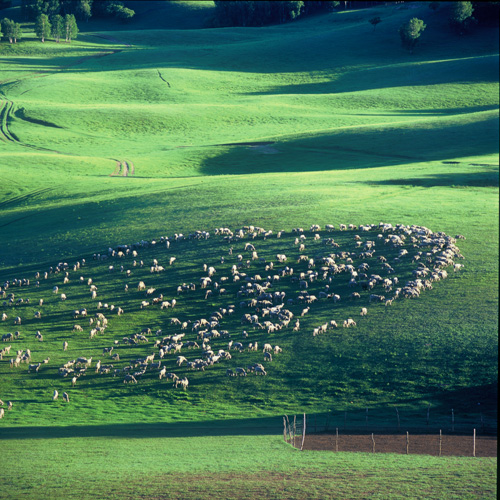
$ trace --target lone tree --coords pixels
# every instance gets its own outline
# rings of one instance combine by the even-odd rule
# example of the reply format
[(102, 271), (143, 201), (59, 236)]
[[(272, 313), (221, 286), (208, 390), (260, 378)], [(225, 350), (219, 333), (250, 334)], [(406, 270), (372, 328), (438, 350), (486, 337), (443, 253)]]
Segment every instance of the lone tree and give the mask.
[(369, 21), (369, 23), (373, 25), (374, 31), (375, 31), (376, 26), (382, 21), (380, 17), (376, 16), (378, 17), (371, 18)]
[(454, 2), (449, 20), (451, 28), (459, 34), (462, 35), (469, 31), (477, 22), (475, 18), (472, 16), (474, 9), (472, 2), (464, 1)]
[(78, 28), (76, 21), (75, 16), (71, 14), (67, 14), (64, 19), (66, 40), (67, 42), (71, 42), (72, 39), (76, 37), (79, 31)]
[(399, 32), (401, 40), (403, 47), (410, 51), (410, 54), (413, 54), (413, 50), (426, 26), (423, 20), (416, 18), (412, 18), (410, 21), (404, 24), (399, 28)]
[(47, 15), (45, 14), (41, 14), (36, 18), (35, 27), (35, 32), (37, 37), (41, 39), (42, 43), (44, 42), (46, 38), (50, 37), (51, 33), (51, 24)]

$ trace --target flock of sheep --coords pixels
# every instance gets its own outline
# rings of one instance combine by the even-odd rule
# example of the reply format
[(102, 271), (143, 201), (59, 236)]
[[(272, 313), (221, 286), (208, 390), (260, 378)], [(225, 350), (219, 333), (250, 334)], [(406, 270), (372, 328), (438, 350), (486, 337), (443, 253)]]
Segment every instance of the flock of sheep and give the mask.
[[(1, 334), (0, 362), (13, 370), (26, 369), (32, 378), (57, 371), (65, 402), (70, 403), (69, 388), (80, 384), (79, 377), (116, 377), (124, 383), (138, 384), (144, 379), (170, 380), (174, 388), (188, 389), (190, 373), (212, 370), (215, 365), (225, 365), (219, 372), (229, 377), (266, 376), (275, 356), (279, 357), (283, 349), (272, 340), (278, 335), (286, 343), (287, 336), (298, 335), (316, 336), (338, 328), (355, 328), (369, 313), (370, 307), (391, 306), (395, 300), (418, 297), (435, 282), (447, 277), (446, 267), (458, 272), (463, 266), (458, 260), (464, 259), (455, 243), (462, 235), (452, 237), (421, 226), (381, 224), (326, 226), (322, 229), (319, 225), (276, 232), (249, 225), (233, 231), (228, 228), (216, 228), (213, 234), (203, 231), (118, 246), (71, 264), (61, 262), (32, 276), (7, 280), (0, 286), (2, 331), (15, 325), (16, 331)], [(38, 345), (53, 337), (50, 325), (50, 310), (46, 317), (45, 306), (58, 301), (66, 320), (71, 320), (74, 326), (57, 350), (73, 354), (66, 362), (52, 367), (51, 358), (62, 359), (59, 352), (40, 360)], [(191, 283), (171, 281), (187, 250), (203, 242), (212, 255), (203, 264), (193, 263), (198, 270), (185, 273)], [(148, 322), (139, 329), (123, 331), (124, 321), (115, 319), (123, 315), (144, 318)], [(85, 353), (72, 348), (73, 341), (80, 346), (85, 335), (88, 339)], [(47, 317), (49, 321), (43, 332), (36, 327)], [(4, 416), (4, 404), (0, 399), (0, 419)], [(51, 398), (57, 401), (59, 393), (55, 388)], [(320, 324), (313, 324), (316, 316), (324, 318)], [(115, 294), (109, 291), (109, 282), (115, 287)], [(357, 322), (352, 316), (356, 307)], [(342, 316), (347, 308), (351, 315)], [(251, 362), (237, 363), (240, 358)]]

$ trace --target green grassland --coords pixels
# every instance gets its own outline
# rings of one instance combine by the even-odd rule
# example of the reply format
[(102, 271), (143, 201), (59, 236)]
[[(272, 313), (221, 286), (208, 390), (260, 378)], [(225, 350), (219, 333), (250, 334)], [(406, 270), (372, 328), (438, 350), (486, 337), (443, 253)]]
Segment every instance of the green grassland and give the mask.
[[(238, 436), (237, 431), (249, 418), (274, 419), (272, 434), (280, 431), (275, 419), (284, 413), (363, 412), (365, 408), (392, 416), (397, 405), (407, 426), (418, 426), (430, 403), (433, 426), (447, 428), (452, 407), (458, 422), (471, 428), (479, 423), (478, 402), (487, 421), (495, 423), (498, 361), (498, 29), (486, 28), (460, 38), (450, 34), (445, 17), (433, 13), (426, 3), (329, 13), (285, 25), (260, 28), (209, 28), (210, 2), (137, 3), (137, 20), (127, 25), (90, 21), (71, 45), (36, 41), (30, 24), (24, 24), (25, 38), (15, 45), (0, 43), (0, 282), (34, 275), (60, 263), (87, 259), (87, 267), (70, 274), (70, 282), (62, 287), (62, 274), (53, 274), (38, 287), (8, 289), (32, 303), (6, 309), (9, 318), (0, 324), (0, 334), (20, 330), (12, 350), (31, 348), (34, 362), (52, 358), (37, 374), (9, 366), (9, 355), (0, 362), (0, 398), (15, 405), (0, 422), (3, 453), (21, 465), (3, 474), (1, 498), (16, 498), (23, 483), (22, 498), (34, 498), (41, 486), (49, 497), (138, 497), (146, 476), (153, 485), (141, 497), (199, 498), (200, 492), (216, 491), (220, 498), (254, 498), (259, 493), (270, 498), (494, 498), (494, 459), (469, 459), (371, 458), (353, 454), (343, 458), (324, 452), (298, 454), (274, 436)], [(225, 378), (225, 364), (199, 372), (177, 370), (190, 378), (188, 391), (176, 390), (149, 374), (137, 384), (123, 384), (123, 378), (88, 373), (74, 386), (56, 373), (60, 364), (82, 355), (102, 358), (102, 348), (147, 326), (171, 334), (170, 317), (194, 320), (229, 302), (221, 298), (205, 301), (201, 290), (189, 296), (175, 295), (178, 284), (198, 281), (205, 261), (227, 275), (244, 243), (234, 244), (234, 256), (228, 256), (229, 245), (219, 238), (175, 244), (170, 250), (141, 249), (145, 267), (133, 267), (129, 256), (122, 263), (132, 271), (129, 294), (123, 293), (124, 275), (107, 267), (120, 261), (96, 262), (91, 255), (117, 245), (223, 227), (234, 229), (250, 224), (288, 233), (284, 239), (256, 239), (257, 251), (270, 262), (282, 249), (295, 263), (298, 254), (289, 231), (314, 224), (377, 224), (381, 222), (421, 225), (466, 239), (457, 241), (466, 266), (415, 299), (396, 301), (392, 307), (368, 304), (369, 316), (359, 319), (359, 305), (345, 300), (335, 307), (323, 302), (303, 318), (301, 332), (255, 333), (247, 340), (279, 344), (284, 350), (267, 365), (268, 377)], [(79, 275), (95, 279), (101, 300), (122, 306), (126, 314), (112, 317), (105, 334), (89, 341), (88, 331), (72, 333), (74, 308), (97, 309)], [(414, 16), (423, 18), (428, 26), (412, 56), (401, 48), (397, 28)], [(141, 309), (137, 283), (141, 279), (178, 303), (175, 310)], [(328, 319), (356, 318), (357, 329), (339, 329), (312, 339), (312, 329)], [(225, 427), (221, 435), (201, 437), (174, 430), (176, 423)], [(151, 342), (131, 348), (119, 345), (120, 367), (153, 350)], [(29, 455), (40, 468), (50, 456), (58, 482), (49, 474), (31, 481)], [(113, 425), (136, 425), (133, 442), (108, 433)], [(149, 434), (146, 425), (173, 425), (175, 439)], [(239, 341), (241, 309), (223, 325)], [(261, 353), (243, 352), (231, 366), (261, 361)], [(344, 250), (353, 245), (354, 231), (333, 234)], [(67, 436), (49, 440), (49, 427), (72, 426)], [(53, 389), (70, 393), (71, 404), (51, 400)], [(167, 270), (152, 276), (148, 267), (155, 256)], [(325, 251), (308, 235), (306, 254)], [(50, 291), (56, 284), (69, 295), (66, 304)], [(102, 436), (90, 430), (95, 423), (110, 427)], [(19, 17), (19, 6), (2, 11), (6, 17)], [(376, 15), (383, 19), (375, 31), (367, 20)], [(249, 272), (264, 274), (263, 264), (253, 263)], [(35, 342), (35, 330), (43, 332), (44, 342)], [(113, 478), (102, 472), (111, 460)], [(21, 327), (13, 325), (15, 315), (24, 318)], [(83, 432), (93, 437), (88, 451)], [(128, 176), (116, 163), (128, 163)], [(227, 338), (213, 344), (224, 349)], [(173, 372), (175, 357), (166, 361)], [(40, 308), (42, 320), (32, 318)], [(372, 231), (363, 240), (377, 238)], [(178, 260), (168, 267), (170, 255)]]

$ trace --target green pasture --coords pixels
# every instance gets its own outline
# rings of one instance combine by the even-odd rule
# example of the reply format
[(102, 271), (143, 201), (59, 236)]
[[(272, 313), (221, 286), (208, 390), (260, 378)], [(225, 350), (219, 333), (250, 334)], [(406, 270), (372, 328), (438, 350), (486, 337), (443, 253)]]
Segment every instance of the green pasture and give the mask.
[[(444, 498), (495, 498), (496, 459), (418, 456), (412, 455), (315, 452), (294, 450), (279, 437), (271, 435), (240, 435), (237, 431), (226, 434), (203, 428), (201, 437), (196, 431), (167, 431), (168, 437), (157, 431), (136, 435), (132, 429), (129, 437), (117, 437), (112, 434), (93, 435), (92, 439), (64, 436), (53, 439), (34, 439), (30, 435), (2, 440), (2, 455), (4, 460), (17, 465), (3, 471), (1, 498), (38, 498), (41, 489), (46, 497), (71, 498), (145, 498), (195, 499), (210, 494), (213, 498), (252, 499), (257, 496), (272, 499), (364, 498), (396, 499), (403, 498), (439, 499)], [(29, 462), (23, 459), (29, 454)]]
[[(210, 492), (216, 498), (495, 498), (495, 459), (411, 457), (295, 451), (279, 439), (281, 415), (297, 413), (342, 415), (346, 410), (361, 422), (366, 408), (393, 423), (396, 406), (406, 426), (419, 427), (430, 404), (432, 428), (447, 428), (452, 407), (459, 426), (478, 427), (480, 415), (496, 430), (498, 358), (498, 55), (498, 28), (484, 28), (462, 38), (449, 33), (445, 16), (434, 14), (425, 2), (325, 14), (285, 25), (256, 28), (210, 28), (210, 2), (137, 2), (137, 20), (127, 25), (89, 21), (70, 45), (36, 41), (30, 23), (24, 23), (25, 38), (17, 44), (0, 43), (0, 285), (15, 278), (30, 278), (62, 262), (87, 261), (88, 266), (70, 274), (70, 283), (61, 287), (62, 273), (29, 287), (8, 289), (31, 304), (1, 308), (9, 318), (0, 324), (0, 335), (19, 330), (22, 337), (11, 342), (12, 350), (31, 348), (34, 362), (51, 357), (37, 374), (9, 366), (10, 355), (0, 360), (0, 399), (14, 403), (0, 423), (2, 462), (17, 464), (2, 470), (0, 498), (34, 498), (42, 488), (47, 498), (197, 498)], [(273, 238), (254, 240), (258, 252), (269, 261), (283, 248), (295, 267), (298, 254), (289, 231), (314, 224), (377, 224), (381, 222), (421, 225), (456, 236), (465, 267), (413, 300), (396, 300), (392, 307), (368, 304), (369, 316), (359, 319), (359, 305), (344, 300), (333, 310), (323, 303), (301, 320), (301, 332), (253, 333), (245, 342), (270, 340), (284, 349), (266, 366), (268, 377), (225, 377), (225, 363), (200, 372), (177, 370), (191, 380), (187, 392), (149, 375), (136, 385), (123, 383), (123, 378), (88, 373), (71, 388), (71, 379), (57, 376), (58, 366), (80, 355), (103, 359), (102, 348), (147, 326), (171, 335), (170, 317), (194, 320), (229, 302), (219, 298), (205, 302), (199, 290), (191, 296), (176, 296), (177, 285), (199, 280), (204, 262), (227, 274), (246, 241), (234, 244), (234, 256), (228, 256), (229, 245), (213, 235), (215, 227), (261, 226), (274, 232)], [(92, 277), (100, 289), (98, 299), (124, 307), (124, 316), (112, 316), (105, 334), (89, 341), (87, 324), (83, 333), (74, 332), (71, 311), (79, 306), (97, 310), (79, 276)], [(91, 256), (116, 246), (197, 230), (211, 231), (209, 240), (141, 250), (144, 268), (132, 267), (132, 259), (95, 262)], [(412, 56), (401, 48), (397, 28), (411, 17), (422, 17), (428, 26)], [(178, 303), (176, 310), (141, 309), (137, 283), (141, 279)], [(312, 329), (328, 319), (356, 318), (357, 329), (340, 329), (312, 339)], [(147, 345), (115, 348), (123, 355), (117, 367), (153, 351), (154, 332)], [(226, 324), (235, 340), (242, 339), (239, 307)], [(234, 356), (232, 367), (261, 360), (262, 351)], [(132, 270), (129, 295), (123, 292), (124, 277), (108, 265)], [(237, 432), (251, 417), (265, 421), (246, 435)], [(333, 235), (345, 247), (353, 244), (354, 230)], [(71, 404), (52, 400), (53, 389), (70, 393)], [(152, 276), (148, 267), (157, 256), (166, 273)], [(323, 251), (307, 231), (306, 254)], [(69, 295), (65, 304), (51, 290), (55, 284)], [(19, 20), (18, 5), (0, 13)], [(374, 32), (367, 20), (376, 15), (383, 19)], [(254, 262), (248, 272), (264, 274), (263, 265)], [(281, 242), (275, 236), (280, 229), (289, 233)], [(35, 341), (35, 330), (43, 332), (44, 342)], [(168, 371), (174, 371), (175, 357), (171, 355)], [(22, 326), (12, 324), (17, 315), (23, 318)], [(170, 255), (178, 258), (172, 267), (167, 266)], [(38, 323), (33, 316), (37, 309), (43, 312)], [(376, 240), (376, 231), (361, 236)], [(213, 345), (224, 348), (227, 338)]]

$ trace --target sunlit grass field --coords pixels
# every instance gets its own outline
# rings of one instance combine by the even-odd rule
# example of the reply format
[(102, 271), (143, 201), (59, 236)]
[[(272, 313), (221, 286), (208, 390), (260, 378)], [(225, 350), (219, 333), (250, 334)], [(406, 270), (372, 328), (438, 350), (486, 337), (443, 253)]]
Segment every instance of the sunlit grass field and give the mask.
[[(284, 25), (258, 28), (209, 28), (210, 2), (157, 2), (138, 10), (137, 20), (126, 26), (90, 21), (71, 45), (36, 41), (30, 24), (24, 25), (25, 37), (17, 46), (0, 43), (0, 287), (6, 279), (30, 278), (63, 260), (71, 264), (85, 257), (105, 299), (123, 306), (126, 314), (111, 319), (107, 333), (92, 340), (71, 331), (74, 321), (68, 311), (74, 304), (96, 308), (72, 274), (65, 307), (50, 292), (63, 278), (53, 275), (38, 288), (12, 289), (17, 296), (46, 298), (41, 322), (33, 321), (34, 305), (7, 308), (8, 319), (0, 324), (0, 334), (21, 330), (21, 338), (12, 342), (12, 350), (31, 348), (35, 363), (50, 355), (52, 361), (37, 374), (9, 367), (9, 355), (0, 362), (0, 398), (15, 405), (0, 422), (2, 439), (19, 426), (47, 426), (227, 421), (233, 435), (238, 421), (254, 417), (279, 418), (284, 413), (378, 410), (392, 412), (396, 405), (414, 426), (430, 403), (435, 422), (445, 422), (454, 407), (459, 421), (476, 424), (481, 401), (484, 416), (495, 421), (498, 344), (498, 29), (486, 28), (463, 38), (450, 34), (445, 17), (431, 12), (426, 2), (326, 14)], [(102, 348), (149, 325), (172, 333), (169, 321), (173, 315), (192, 320), (221, 306), (223, 302), (180, 297), (177, 311), (138, 310), (139, 293), (116, 295), (123, 279), (92, 260), (92, 255), (117, 245), (219, 227), (237, 228), (252, 224), (276, 231), (319, 224), (376, 224), (380, 222), (415, 224), (467, 238), (457, 241), (466, 266), (415, 300), (396, 301), (392, 307), (373, 306), (357, 329), (339, 331), (312, 340), (311, 329), (334, 314), (324, 307), (305, 319), (299, 335), (281, 332), (271, 339), (283, 347), (265, 377), (225, 378), (225, 366), (191, 374), (186, 393), (149, 377), (135, 385), (123, 384), (121, 378), (82, 377), (74, 388), (56, 372), (63, 362), (81, 355), (102, 357)], [(216, 490), (219, 498), (254, 498), (258, 493), (270, 498), (494, 498), (494, 459), (433, 459), (432, 465), (417, 457), (338, 457), (328, 453), (296, 452), (274, 436), (152, 437), (134, 440), (94, 436), (90, 442), (77, 432), (63, 439), (4, 439), (1, 446), (9, 460), (22, 465), (2, 474), (0, 498), (16, 498), (23, 483), (23, 498), (33, 498), (41, 486), (49, 497), (141, 498), (140, 488), (146, 475), (152, 484), (142, 498), (195, 498), (202, 492)], [(203, 262), (217, 266), (230, 247), (215, 238), (160, 254), (163, 261), (172, 253), (178, 260), (161, 278), (137, 269), (130, 280), (131, 288), (143, 277), (172, 299), (177, 285), (199, 279)], [(401, 48), (397, 28), (411, 17), (422, 17), (428, 26), (412, 56)], [(294, 245), (273, 238), (254, 243), (268, 261), (282, 248), (296, 259)], [(53, 477), (27, 481), (33, 462), (41, 468), (49, 456), (56, 465)], [(340, 316), (359, 315), (358, 307), (345, 301), (336, 310)], [(54, 389), (70, 393), (71, 404), (50, 400)], [(239, 309), (229, 326), (238, 340), (242, 329)], [(100, 476), (108, 462), (113, 462), (114, 478)], [(367, 20), (376, 15), (383, 20), (374, 32)], [(1, 11), (7, 17), (19, 17), (19, 6)], [(124, 486), (135, 459), (142, 465)], [(138, 356), (151, 353), (152, 343), (137, 348)], [(147, 266), (157, 253), (150, 248), (143, 255)], [(71, 449), (73, 465), (57, 458)], [(356, 233), (337, 235), (344, 246)], [(17, 328), (12, 321), (17, 314), (27, 320)], [(37, 328), (44, 334), (44, 343), (34, 341)], [(84, 448), (92, 442), (99, 458)], [(69, 351), (62, 352), (62, 340), (69, 340)], [(208, 471), (216, 475), (209, 481), (201, 476)]]

